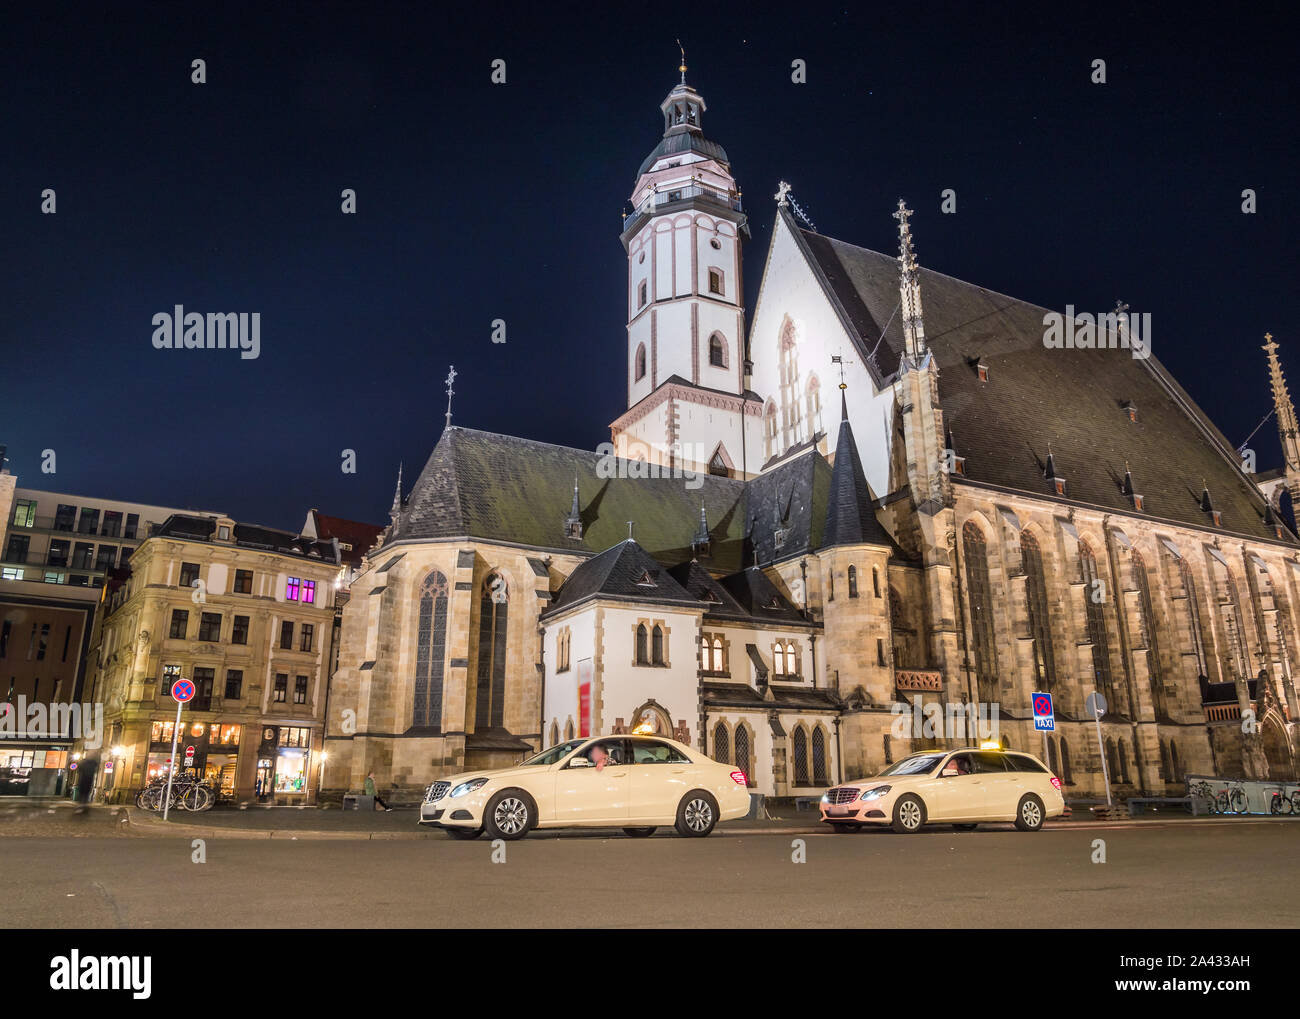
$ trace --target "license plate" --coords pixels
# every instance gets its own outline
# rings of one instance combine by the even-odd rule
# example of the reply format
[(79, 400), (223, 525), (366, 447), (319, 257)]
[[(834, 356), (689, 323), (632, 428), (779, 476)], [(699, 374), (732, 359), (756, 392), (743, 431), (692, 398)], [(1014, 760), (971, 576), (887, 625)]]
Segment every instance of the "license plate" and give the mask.
[(843, 807), (831, 807), (828, 812), (832, 816), (847, 816), (853, 813), (852, 808)]

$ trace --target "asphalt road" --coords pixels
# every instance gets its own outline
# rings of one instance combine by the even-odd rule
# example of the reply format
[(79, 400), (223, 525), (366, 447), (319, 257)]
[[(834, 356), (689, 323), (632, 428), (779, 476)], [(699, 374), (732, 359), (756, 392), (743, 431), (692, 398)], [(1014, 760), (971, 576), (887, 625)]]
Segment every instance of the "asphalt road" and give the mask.
[[(1294, 927), (1300, 924), (1300, 892), (1293, 863), (1300, 858), (1300, 823), (1251, 822), (1062, 828), (1026, 835), (1009, 829), (959, 833), (939, 829), (912, 836), (873, 831), (852, 835), (768, 835), (719, 831), (705, 841), (659, 835), (644, 841), (607, 833), (537, 833), (505, 847), (505, 863), (494, 863), (492, 844), (439, 839), (404, 841), (206, 839), (206, 862), (196, 863), (190, 839), (134, 834), (106, 811), (86, 819), (58, 817), (71, 831), (42, 836), (39, 816), (27, 830), (12, 824), (0, 843), (0, 926), (57, 928), (176, 927), (198, 922), (207, 927), (622, 927), (626, 926), (815, 927)], [(792, 862), (794, 838), (802, 839), (807, 862)], [(1093, 863), (1097, 838), (1105, 841), (1106, 863)]]

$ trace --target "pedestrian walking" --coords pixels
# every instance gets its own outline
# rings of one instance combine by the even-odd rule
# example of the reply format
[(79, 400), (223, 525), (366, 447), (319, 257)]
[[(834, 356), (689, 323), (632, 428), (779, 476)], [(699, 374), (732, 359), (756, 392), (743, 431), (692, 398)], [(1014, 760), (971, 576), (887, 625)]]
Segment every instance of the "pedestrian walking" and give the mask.
[(364, 794), (373, 797), (377, 808), (381, 808), (385, 811), (390, 811), (393, 809), (387, 805), (377, 792), (373, 771), (367, 774), (364, 786)]

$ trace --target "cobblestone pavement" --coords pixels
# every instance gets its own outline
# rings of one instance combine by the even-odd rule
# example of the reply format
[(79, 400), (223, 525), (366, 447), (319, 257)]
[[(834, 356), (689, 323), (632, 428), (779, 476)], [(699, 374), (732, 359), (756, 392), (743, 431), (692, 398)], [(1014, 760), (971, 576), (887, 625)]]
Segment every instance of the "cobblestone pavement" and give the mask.
[(0, 837), (102, 837), (118, 835), (124, 837), (135, 835), (127, 821), (125, 809), (117, 807), (92, 806), (83, 810), (70, 800), (60, 799), (2, 798), (0, 802)]

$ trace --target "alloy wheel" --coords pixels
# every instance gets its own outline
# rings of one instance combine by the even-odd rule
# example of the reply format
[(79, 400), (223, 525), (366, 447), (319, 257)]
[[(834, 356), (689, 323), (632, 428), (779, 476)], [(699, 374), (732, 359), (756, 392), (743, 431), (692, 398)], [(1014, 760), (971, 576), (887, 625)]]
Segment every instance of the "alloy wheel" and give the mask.
[(1021, 816), (1024, 823), (1031, 828), (1037, 828), (1041, 823), (1041, 811), (1036, 801), (1032, 800), (1026, 800), (1021, 807)]
[(695, 798), (688, 803), (685, 810), (685, 821), (688, 827), (697, 832), (706, 830), (712, 822), (712, 811), (709, 803), (701, 798)]
[(524, 801), (517, 797), (508, 797), (501, 800), (497, 805), (493, 816), (495, 824), (498, 830), (505, 834), (512, 835), (522, 831), (527, 823), (528, 815), (528, 809)]
[(899, 818), (904, 827), (910, 831), (919, 827), (921, 823), (921, 807), (915, 800), (908, 799), (899, 805)]

